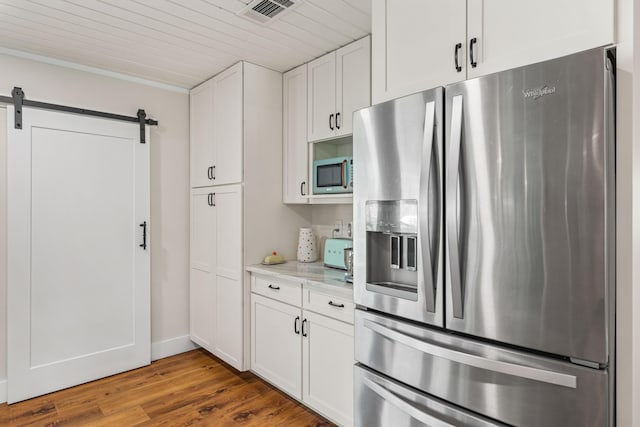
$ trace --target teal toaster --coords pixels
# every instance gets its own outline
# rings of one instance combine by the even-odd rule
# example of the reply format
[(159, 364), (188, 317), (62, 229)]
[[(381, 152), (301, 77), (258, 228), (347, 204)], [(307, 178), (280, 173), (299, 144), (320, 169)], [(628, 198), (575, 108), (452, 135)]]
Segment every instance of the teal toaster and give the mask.
[(351, 239), (344, 239), (330, 238), (325, 241), (323, 261), (325, 266), (335, 268), (346, 270), (347, 268), (344, 259), (344, 248), (352, 248), (353, 244)]

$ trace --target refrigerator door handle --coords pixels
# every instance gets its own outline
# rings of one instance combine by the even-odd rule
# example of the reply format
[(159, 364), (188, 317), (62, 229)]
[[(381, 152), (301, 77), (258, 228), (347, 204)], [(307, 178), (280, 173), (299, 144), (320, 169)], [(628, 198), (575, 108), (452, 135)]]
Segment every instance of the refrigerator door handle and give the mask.
[(447, 204), (446, 219), (446, 236), (447, 236), (450, 273), (450, 278), (452, 294), (453, 317), (463, 319), (463, 286), (461, 277), (460, 258), (458, 234), (458, 214), (459, 208), (457, 192), (458, 186), (462, 132), (462, 120), (463, 110), (462, 95), (453, 96), (452, 103), (451, 133), (449, 143), (449, 152), (447, 157), (446, 188), (446, 200)]
[(576, 376), (538, 368), (513, 363), (490, 359), (436, 345), (417, 339), (373, 321), (369, 320), (364, 320), (364, 327), (391, 340), (436, 357), (446, 359), (453, 362), (473, 367), (513, 376), (575, 389), (577, 386), (577, 380)]
[(426, 425), (434, 427), (456, 427), (453, 425), (438, 419), (414, 406), (409, 402), (368, 378), (363, 378), (362, 383), (372, 391), (377, 394), (387, 402), (392, 404), (405, 413), (409, 415), (416, 420)]
[(420, 251), (418, 273), (424, 281), (424, 287), (426, 294), (426, 309), (430, 312), (435, 312), (435, 304), (434, 271), (432, 263), (431, 242), (431, 237), (429, 231), (429, 181), (433, 159), (433, 150), (435, 127), (435, 101), (426, 103), (422, 151), (422, 163), (420, 168), (419, 207), (420, 211), (419, 218)]

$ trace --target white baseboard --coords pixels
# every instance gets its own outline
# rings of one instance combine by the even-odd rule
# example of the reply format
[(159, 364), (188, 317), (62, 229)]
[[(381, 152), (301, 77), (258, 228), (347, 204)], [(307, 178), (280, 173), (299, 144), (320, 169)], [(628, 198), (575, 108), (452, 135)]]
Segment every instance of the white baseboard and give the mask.
[(165, 340), (151, 343), (151, 360), (153, 361), (178, 354), (198, 348), (199, 346), (191, 341), (189, 335), (185, 335)]
[(5, 403), (7, 400), (7, 381), (6, 379), (0, 381), (0, 403)]
[[(152, 361), (171, 356), (198, 348), (199, 346), (191, 341), (188, 335), (184, 335), (162, 341), (151, 343), (151, 357)], [(0, 403), (5, 403), (7, 400), (7, 380), (0, 380)]]

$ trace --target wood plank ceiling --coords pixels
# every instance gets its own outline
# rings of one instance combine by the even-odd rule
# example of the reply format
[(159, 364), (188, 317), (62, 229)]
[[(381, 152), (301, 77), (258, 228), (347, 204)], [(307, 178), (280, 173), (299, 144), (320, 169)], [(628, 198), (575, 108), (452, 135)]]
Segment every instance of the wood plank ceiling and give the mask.
[(245, 60), (279, 71), (285, 71), (362, 37), (370, 32), (371, 0), (293, 0), (298, 4), (267, 24), (261, 24), (237, 14), (252, 0), (0, 0), (0, 47), (40, 55), (190, 89), (240, 60)]

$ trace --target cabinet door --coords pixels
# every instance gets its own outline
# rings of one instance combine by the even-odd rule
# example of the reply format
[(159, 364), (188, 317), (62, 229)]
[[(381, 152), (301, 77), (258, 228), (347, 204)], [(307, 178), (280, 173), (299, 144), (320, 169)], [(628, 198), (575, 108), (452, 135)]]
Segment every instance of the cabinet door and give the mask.
[[(372, 86), (373, 104), (424, 90), (466, 79), (465, 59), (466, 39), (466, 0), (372, 0)], [(461, 44), (458, 54), (459, 58), (460, 71), (456, 70), (455, 53), (457, 44)]]
[(614, 0), (565, 0), (560, 2), (552, 0), (529, 1), (523, 0), (468, 0), (468, 43), (474, 38), (473, 54), (478, 66), (469, 66), (468, 73), (469, 78), (546, 60), (605, 45), (614, 42)]
[(308, 114), (307, 129), (308, 141), (313, 141), (325, 139), (335, 136), (336, 90), (335, 52), (330, 53), (311, 62), (307, 65), (308, 75)]
[(212, 185), (211, 174), (211, 169), (214, 164), (215, 151), (214, 153), (212, 120), (213, 114), (213, 89), (210, 81), (193, 89), (190, 94), (190, 140), (191, 162), (191, 187), (198, 187)]
[(366, 37), (336, 51), (336, 113), (335, 124), (337, 136), (352, 134), (352, 118), (353, 112), (370, 105), (371, 82), (370, 77), (370, 38)]
[(260, 296), (256, 294), (251, 294), (251, 369), (258, 374), (285, 392), (298, 399), (302, 399), (302, 353), (300, 336), (301, 312), (299, 308)]
[(307, 65), (305, 64), (283, 75), (283, 182), (283, 203), (307, 203), (309, 192), (307, 158), (308, 153), (307, 132)]
[(353, 424), (353, 376), (354, 354), (354, 326), (325, 316), (303, 310), (303, 401), (315, 410), (342, 425), (348, 426)]
[(209, 351), (213, 351), (215, 339), (215, 317), (216, 285), (215, 281), (216, 269), (216, 226), (215, 209), (212, 205), (212, 187), (195, 189), (191, 191), (190, 248), (190, 339)]
[(213, 138), (215, 149), (214, 178), (213, 185), (236, 183), (242, 182), (243, 164), (242, 160), (243, 144), (243, 64), (239, 63), (213, 78), (212, 82), (214, 94), (213, 103)]
[(215, 312), (215, 337), (213, 353), (239, 370), (243, 370), (243, 272), (242, 249), (242, 198), (241, 185), (237, 184), (210, 188), (213, 193), (213, 200), (215, 215), (215, 301), (211, 301), (209, 308)]

